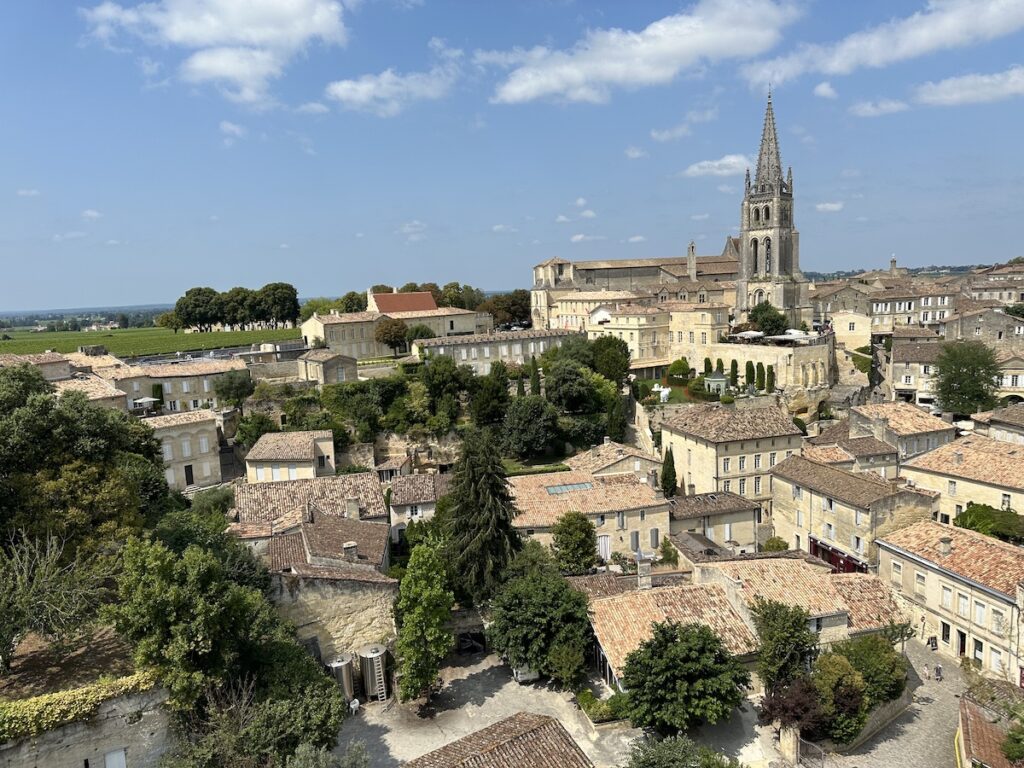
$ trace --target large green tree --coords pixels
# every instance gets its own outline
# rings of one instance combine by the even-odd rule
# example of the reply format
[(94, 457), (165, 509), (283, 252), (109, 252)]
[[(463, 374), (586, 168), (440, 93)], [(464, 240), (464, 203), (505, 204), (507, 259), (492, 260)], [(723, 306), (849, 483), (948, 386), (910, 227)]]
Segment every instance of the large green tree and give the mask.
[(903, 693), (906, 683), (908, 661), (904, 655), (896, 651), (890, 643), (881, 635), (873, 634), (850, 639), (831, 646), (830, 651), (845, 657), (864, 680), (865, 686), (864, 692), (869, 707), (875, 707), (886, 702), (895, 700)]
[(474, 389), (470, 404), (470, 410), (474, 423), (479, 427), (485, 427), (500, 424), (504, 418), (510, 401), (509, 388), (509, 379), (505, 365), (499, 361), (493, 364), (490, 372), (485, 376), (481, 377), (476, 380)]
[(767, 301), (758, 304), (749, 311), (748, 320), (767, 336), (771, 336), (784, 334), (788, 327), (788, 322), (783, 314)]
[(584, 594), (573, 589), (565, 579), (548, 569), (539, 567), (511, 580), (498, 591), (492, 603), (492, 624), (487, 628), (490, 645), (513, 667), (527, 667), (554, 678), (561, 684), (572, 685), (583, 671), (585, 660), (584, 654), (590, 630), (587, 599)]
[(406, 572), (401, 582), (397, 610), (401, 622), (396, 647), (399, 670), (399, 692), (403, 700), (413, 699), (430, 690), (436, 679), (441, 662), (453, 647), (454, 638), (448, 626), (455, 597), (448, 587), (447, 568), (448, 564), (439, 540), (428, 540), (420, 543), (413, 549)]
[(824, 731), (829, 737), (840, 744), (850, 743), (860, 732), (866, 722), (868, 711), (868, 702), (865, 692), (866, 687), (864, 679), (844, 656), (834, 653), (827, 653), (819, 656), (814, 664), (811, 679), (818, 694)]
[(720, 638), (704, 624), (685, 624), (669, 621), (652, 625), (652, 636), (628, 655), (622, 677), (623, 686), (629, 693), (631, 720), (635, 726), (652, 729), (664, 735), (676, 734), (702, 722), (714, 723), (727, 718), (743, 699), (743, 689), (750, 683), (750, 677), (738, 660), (729, 653)]
[(971, 530), (1019, 545), (1024, 543), (1024, 522), (1019, 514), (1011, 509), (998, 509), (988, 505), (969, 503), (964, 511), (955, 517), (953, 522), (955, 526)]
[(993, 349), (981, 341), (960, 341), (944, 345), (936, 360), (935, 373), (935, 390), (938, 401), (944, 411), (967, 415), (993, 408), (996, 404), (996, 393), (1001, 370)]
[(558, 414), (554, 407), (542, 397), (533, 395), (514, 398), (509, 404), (505, 413), (502, 432), (502, 442), (504, 450), (510, 455), (520, 458), (543, 455), (558, 440)]
[(251, 378), (248, 370), (231, 370), (215, 378), (213, 383), (214, 393), (221, 402), (231, 405), (242, 410), (245, 401), (255, 390), (255, 384)]
[(628, 761), (620, 768), (744, 768), (737, 760), (715, 752), (708, 747), (697, 743), (685, 736), (679, 736), (662, 739), (647, 737), (640, 737), (632, 743)]
[(587, 370), (577, 362), (559, 358), (550, 367), (545, 369), (547, 399), (564, 413), (589, 413), (599, 409), (599, 403)]
[(607, 412), (607, 420), (606, 433), (609, 438), (616, 442), (622, 442), (626, 439), (628, 423), (626, 413), (624, 401), (620, 395), (616, 394), (612, 399)]
[(552, 548), (556, 561), (563, 573), (578, 574), (587, 573), (597, 562), (597, 548), (596, 528), (586, 515), (578, 511), (570, 511), (562, 515), (552, 528)]
[(465, 435), (459, 459), (455, 464), (450, 492), (451, 509), (450, 538), (455, 577), (464, 591), (475, 600), (481, 600), (491, 595), (500, 582), (501, 573), (521, 546), (521, 538), (512, 523), (517, 513), (508, 486), (506, 474), (495, 439), (489, 430), (471, 430)]
[(591, 342), (591, 347), (593, 354), (593, 366), (595, 371), (620, 387), (629, 371), (630, 363), (630, 354), (628, 344), (622, 339), (609, 335), (599, 337)]
[(765, 689), (770, 690), (781, 684), (787, 684), (806, 673), (818, 652), (818, 636), (810, 627), (810, 616), (805, 608), (764, 599), (757, 595), (751, 612), (759, 642), (757, 665), (758, 675)]
[(220, 322), (223, 317), (223, 308), (221, 294), (212, 288), (206, 287), (196, 287), (187, 290), (183, 296), (176, 301), (174, 312), (186, 327), (194, 327), (201, 331), (210, 331), (215, 323)]
[(531, 356), (530, 373), (530, 394), (534, 396), (540, 396), (542, 392), (541, 389), (541, 380), (539, 366), (536, 358)]
[(397, 356), (398, 350), (404, 347), (407, 343), (408, 327), (404, 321), (396, 318), (385, 317), (378, 322), (374, 334), (375, 341), (392, 349), (394, 356)]
[(288, 283), (281, 282), (267, 283), (257, 291), (258, 301), (263, 308), (264, 313), (275, 326), (283, 323), (294, 322), (299, 318), (300, 310), (297, 292), (294, 286)]

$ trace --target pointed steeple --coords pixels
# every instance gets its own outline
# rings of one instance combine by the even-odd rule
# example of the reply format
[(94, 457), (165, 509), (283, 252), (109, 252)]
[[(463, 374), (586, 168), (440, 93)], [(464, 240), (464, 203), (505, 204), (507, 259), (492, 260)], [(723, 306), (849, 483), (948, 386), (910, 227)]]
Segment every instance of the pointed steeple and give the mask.
[(773, 187), (782, 180), (782, 169), (774, 116), (771, 93), (769, 90), (763, 130), (754, 185), (759, 189), (762, 184)]

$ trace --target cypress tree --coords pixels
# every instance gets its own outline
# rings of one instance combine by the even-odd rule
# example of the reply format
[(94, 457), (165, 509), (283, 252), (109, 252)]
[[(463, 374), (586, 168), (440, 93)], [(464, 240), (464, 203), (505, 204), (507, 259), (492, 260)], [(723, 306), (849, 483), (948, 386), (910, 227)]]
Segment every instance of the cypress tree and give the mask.
[(749, 387), (755, 383), (755, 370), (754, 363), (748, 360), (745, 365), (745, 386)]
[(530, 391), (530, 394), (538, 396), (541, 394), (541, 383), (538, 364), (535, 357), (531, 355)]
[(765, 368), (762, 363), (758, 362), (756, 366), (756, 389), (760, 391), (764, 390), (766, 381), (765, 380)]
[(724, 363), (722, 359), (718, 358), (715, 365), (715, 371), (718, 373), (724, 373)]
[(768, 365), (766, 372), (766, 388), (769, 393), (775, 392), (775, 373), (773, 365)]
[(676, 472), (672, 450), (670, 445), (667, 450), (664, 457), (661, 478), (661, 488), (666, 498), (670, 498), (674, 496), (676, 492), (676, 482), (677, 484)]
[(729, 374), (730, 385), (734, 388), (738, 388), (738, 364), (737, 360), (733, 359), (730, 364), (730, 376)]
[(704, 362), (704, 374), (706, 375), (712, 373), (712, 362), (710, 357), (705, 357)]
[(612, 441), (622, 442), (626, 436), (627, 421), (622, 396), (616, 395), (610, 404), (607, 416), (607, 424), (606, 433)]
[(517, 513), (509, 491), (506, 474), (497, 445), (489, 430), (469, 430), (465, 436), (460, 457), (454, 467), (452, 487), (450, 493), (451, 511), (450, 534), (453, 570), (467, 595), (478, 601), (487, 598), (499, 584), (502, 573), (512, 558), (522, 547), (520, 536), (513, 526), (513, 520)]
[(517, 391), (516, 393), (517, 397), (521, 397), (525, 396), (525, 372), (521, 371), (518, 377), (517, 382)]

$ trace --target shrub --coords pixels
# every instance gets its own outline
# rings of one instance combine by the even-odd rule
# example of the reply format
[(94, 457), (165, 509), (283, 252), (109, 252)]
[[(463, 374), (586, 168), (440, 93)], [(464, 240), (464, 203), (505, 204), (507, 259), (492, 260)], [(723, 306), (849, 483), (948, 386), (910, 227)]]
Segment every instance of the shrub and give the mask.
[(617, 692), (607, 699), (599, 699), (590, 689), (584, 689), (576, 694), (576, 698), (580, 707), (593, 723), (602, 723), (626, 719), (629, 715), (629, 702), (628, 695), (623, 692)]
[(886, 639), (878, 635), (868, 635), (838, 643), (832, 646), (831, 650), (845, 657), (856, 671), (863, 677), (865, 684), (865, 694), (869, 707), (875, 707), (883, 703), (897, 699), (905, 689), (907, 670), (907, 661)]
[(722, 394), (719, 401), (723, 404), (733, 404), (735, 401), (735, 397), (730, 394)]
[(837, 743), (844, 744), (851, 742), (861, 731), (867, 719), (868, 708), (864, 679), (844, 656), (834, 653), (826, 653), (817, 659), (813, 667), (812, 681), (818, 693), (826, 735)]
[(788, 550), (788, 545), (786, 541), (780, 537), (776, 536), (772, 536), (766, 540), (762, 548), (766, 552), (780, 552)]

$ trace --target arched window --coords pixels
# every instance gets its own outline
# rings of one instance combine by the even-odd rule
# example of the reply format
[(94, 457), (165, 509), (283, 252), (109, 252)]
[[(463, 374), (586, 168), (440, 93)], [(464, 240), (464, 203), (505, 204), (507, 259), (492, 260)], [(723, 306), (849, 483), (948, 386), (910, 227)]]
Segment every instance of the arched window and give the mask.
[(755, 306), (764, 302), (765, 300), (765, 296), (764, 291), (759, 289), (755, 292), (754, 297), (754, 304)]
[(753, 221), (755, 224), (760, 222), (760, 209), (755, 207), (753, 210)]
[(765, 206), (763, 210), (763, 215), (762, 217), (765, 223), (770, 221), (770, 206)]
[(772, 251), (770, 238), (765, 238), (764, 243), (764, 250), (765, 272), (770, 274), (772, 270)]
[(752, 274), (758, 274), (759, 259), (758, 248), (758, 242), (756, 238), (751, 239)]

